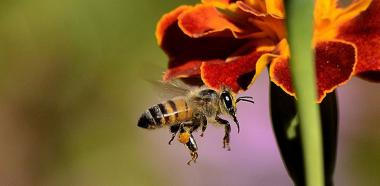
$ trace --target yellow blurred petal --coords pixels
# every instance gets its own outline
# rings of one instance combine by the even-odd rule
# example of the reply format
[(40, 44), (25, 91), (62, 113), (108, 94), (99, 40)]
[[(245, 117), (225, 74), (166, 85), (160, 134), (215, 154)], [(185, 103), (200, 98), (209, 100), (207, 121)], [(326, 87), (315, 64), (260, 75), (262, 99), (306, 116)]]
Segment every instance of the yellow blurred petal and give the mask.
[(370, 4), (371, 4), (372, 0), (359, 0), (354, 2), (347, 7), (342, 9), (339, 9), (335, 11), (335, 22), (338, 24), (343, 23), (349, 21), (360, 14), (363, 11), (367, 9)]
[(276, 18), (283, 19), (285, 16), (285, 14), (283, 2), (282, 0), (267, 0), (265, 1), (266, 5), (267, 13)]
[(335, 0), (316, 0), (315, 2), (314, 15), (316, 18), (317, 19), (325, 19), (331, 17), (332, 11), (333, 13), (337, 6), (337, 1)]

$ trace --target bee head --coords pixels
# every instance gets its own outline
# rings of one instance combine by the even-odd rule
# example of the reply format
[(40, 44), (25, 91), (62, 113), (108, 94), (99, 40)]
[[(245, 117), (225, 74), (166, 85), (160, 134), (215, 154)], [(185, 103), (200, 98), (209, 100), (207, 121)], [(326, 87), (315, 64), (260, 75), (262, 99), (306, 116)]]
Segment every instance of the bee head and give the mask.
[(236, 117), (236, 104), (235, 97), (232, 92), (228, 89), (223, 88), (223, 89), (220, 95), (221, 105), (222, 109), (229, 115), (232, 117), (238, 128), (238, 133), (240, 130), (239, 123)]
[(236, 124), (238, 128), (238, 133), (240, 130), (239, 123), (236, 117), (236, 103), (240, 102), (238, 101), (243, 101), (247, 102), (254, 103), (252, 99), (254, 99), (253, 98), (249, 96), (245, 96), (239, 97), (236, 99), (235, 100), (235, 95), (229, 89), (225, 88), (223, 88), (221, 93), (220, 96), (221, 101), (223, 110), (231, 116)]

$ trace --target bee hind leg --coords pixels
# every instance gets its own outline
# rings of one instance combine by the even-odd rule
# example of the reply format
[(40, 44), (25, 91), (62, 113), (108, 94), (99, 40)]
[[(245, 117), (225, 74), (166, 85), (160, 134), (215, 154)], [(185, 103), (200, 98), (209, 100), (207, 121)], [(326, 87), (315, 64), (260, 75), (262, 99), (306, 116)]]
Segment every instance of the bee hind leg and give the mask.
[(215, 119), (219, 124), (224, 125), (225, 129), (225, 134), (223, 140), (223, 148), (226, 148), (229, 152), (231, 149), (229, 144), (230, 140), (230, 135), (231, 129), (230, 125), (228, 121), (221, 118), (217, 116), (216, 115)]
[(189, 141), (186, 144), (187, 147), (190, 151), (191, 158), (187, 163), (188, 165), (192, 165), (189, 163), (193, 162), (196, 163), (197, 157), (198, 159), (197, 146), (195, 140), (191, 134), (190, 135)]
[(190, 153), (191, 157), (191, 159), (186, 163), (190, 166), (191, 166), (191, 162), (197, 163), (196, 162), (196, 161), (198, 157), (198, 153), (195, 151)]
[(197, 148), (198, 150), (196, 142), (192, 134), (193, 130), (194, 132), (194, 126), (195, 128), (198, 126), (191, 125), (191, 122), (186, 122), (188, 123), (182, 123), (184, 124), (180, 125), (179, 130), (178, 140), (182, 143), (189, 149), (191, 158), (187, 163), (189, 166), (193, 161), (195, 164), (198, 157)]

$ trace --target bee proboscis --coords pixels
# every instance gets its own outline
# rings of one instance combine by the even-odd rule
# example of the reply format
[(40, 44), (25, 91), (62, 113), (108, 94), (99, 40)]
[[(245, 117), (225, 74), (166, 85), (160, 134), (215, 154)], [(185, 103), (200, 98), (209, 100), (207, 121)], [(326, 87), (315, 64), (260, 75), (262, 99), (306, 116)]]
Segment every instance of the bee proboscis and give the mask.
[(169, 127), (172, 134), (169, 145), (174, 139), (178, 132), (178, 140), (182, 143), (186, 145), (190, 152), (191, 158), (187, 163), (189, 166), (192, 161), (195, 163), (198, 156), (197, 149), (197, 145), (192, 133), (201, 127), (201, 137), (204, 133), (208, 123), (214, 123), (218, 125), (224, 126), (225, 132), (223, 139), (223, 147), (230, 151), (230, 145), (229, 147), (231, 129), (230, 124), (227, 120), (221, 118), (220, 115), (225, 115), (231, 117), (236, 124), (239, 132), (240, 130), (239, 123), (236, 117), (236, 102), (243, 101), (254, 103), (251, 96), (245, 96), (237, 98), (235, 94), (229, 89), (225, 87), (218, 91), (205, 87), (201, 87), (188, 92), (182, 96), (175, 97), (155, 105), (146, 110), (141, 116), (138, 121), (138, 126), (147, 129), (155, 129), (165, 127)]

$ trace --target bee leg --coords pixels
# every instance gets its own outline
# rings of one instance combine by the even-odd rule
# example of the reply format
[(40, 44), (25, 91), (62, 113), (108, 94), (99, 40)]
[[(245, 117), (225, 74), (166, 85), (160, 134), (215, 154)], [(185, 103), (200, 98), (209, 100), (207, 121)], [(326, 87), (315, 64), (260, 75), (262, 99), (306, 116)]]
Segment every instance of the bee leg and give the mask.
[(183, 123), (183, 127), (189, 130), (190, 134), (191, 133), (199, 128), (199, 125), (196, 123), (192, 121), (187, 122)]
[(196, 163), (197, 157), (198, 159), (197, 146), (195, 140), (191, 134), (190, 135), (189, 141), (186, 144), (187, 147), (190, 151), (191, 158), (187, 163), (189, 166), (191, 162), (192, 162)]
[(215, 119), (218, 123), (224, 125), (225, 129), (225, 134), (223, 140), (223, 148), (227, 148), (228, 151), (232, 150), (231, 149), (229, 144), (230, 140), (230, 135), (231, 129), (230, 125), (228, 121), (221, 118), (217, 116), (216, 115)]
[(180, 131), (178, 140), (182, 143), (186, 145), (190, 152), (191, 158), (187, 163), (189, 166), (191, 162), (193, 162), (195, 163), (198, 157), (197, 149), (197, 145), (195, 140), (191, 132), (192, 128), (185, 127), (187, 126), (185, 125), (181, 125), (180, 127)]
[(206, 130), (207, 126), (207, 120), (206, 116), (202, 113), (195, 113), (193, 116), (192, 122), (194, 127), (194, 128), (191, 132), (197, 129), (201, 126), (202, 128), (201, 127), (201, 132), (200, 136), (203, 137), (204, 135), (204, 131)]
[(171, 143), (174, 139), (180, 128), (181, 124), (174, 124), (176, 125), (172, 125), (170, 128), (170, 132), (172, 133), (172, 136), (168, 143), (170, 146), (171, 144)]

